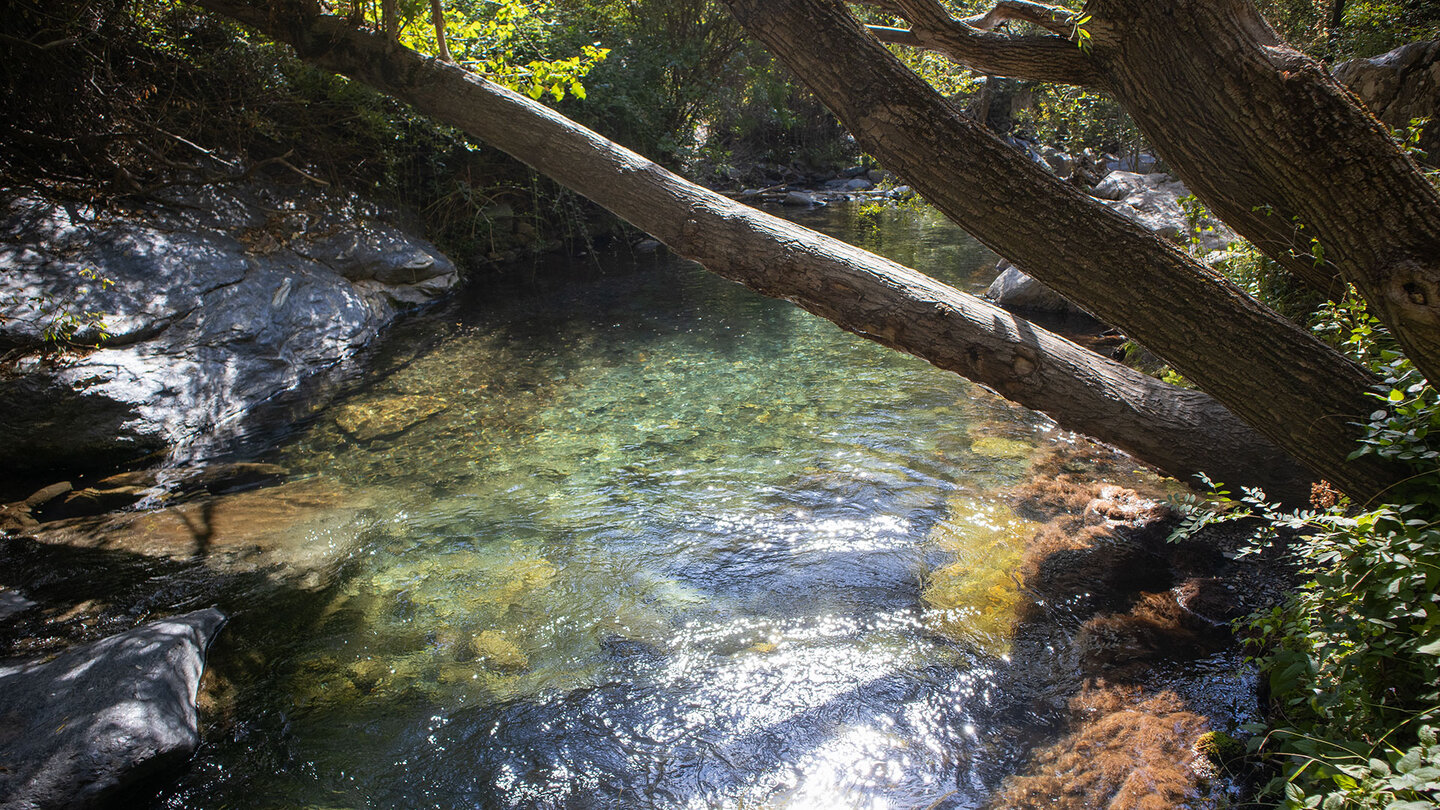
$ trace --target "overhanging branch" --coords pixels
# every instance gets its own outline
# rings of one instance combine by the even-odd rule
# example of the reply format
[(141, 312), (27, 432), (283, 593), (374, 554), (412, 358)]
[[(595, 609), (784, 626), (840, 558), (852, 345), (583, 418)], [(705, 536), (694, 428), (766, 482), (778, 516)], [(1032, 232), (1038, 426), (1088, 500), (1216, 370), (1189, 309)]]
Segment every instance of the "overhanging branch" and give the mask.
[[(1097, 82), (1098, 74), (1088, 55), (1070, 40), (1074, 30), (1073, 14), (1063, 9), (1027, 0), (1002, 0), (988, 13), (962, 21), (954, 19), (937, 0), (860, 0), (861, 4), (877, 7), (904, 18), (911, 26), (908, 30), (884, 26), (867, 26), (869, 32), (883, 42), (936, 51), (965, 67), (985, 74), (1073, 85), (1091, 85)], [(991, 29), (1007, 20), (1030, 22), (1056, 34), (1052, 36), (1017, 36), (995, 33)]]

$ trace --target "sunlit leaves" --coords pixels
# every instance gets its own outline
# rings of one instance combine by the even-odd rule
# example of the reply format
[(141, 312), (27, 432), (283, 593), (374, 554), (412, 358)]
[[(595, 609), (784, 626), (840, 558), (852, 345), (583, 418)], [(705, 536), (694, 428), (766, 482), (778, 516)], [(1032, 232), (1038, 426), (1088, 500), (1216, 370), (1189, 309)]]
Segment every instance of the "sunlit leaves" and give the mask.
[[(550, 58), (549, 45), (554, 39), (550, 31), (555, 25), (552, 10), (547, 3), (522, 0), (473, 0), (469, 2), (448, 2), (444, 8), (448, 48), (456, 62), (499, 83), (537, 99), (545, 97), (558, 101), (568, 94), (583, 99), (586, 94), (582, 79), (611, 52), (597, 43), (583, 46), (579, 54), (565, 58)], [(410, 23), (402, 32), (401, 41), (409, 47), (428, 53), (438, 53), (434, 27), (426, 21), (422, 24)]]

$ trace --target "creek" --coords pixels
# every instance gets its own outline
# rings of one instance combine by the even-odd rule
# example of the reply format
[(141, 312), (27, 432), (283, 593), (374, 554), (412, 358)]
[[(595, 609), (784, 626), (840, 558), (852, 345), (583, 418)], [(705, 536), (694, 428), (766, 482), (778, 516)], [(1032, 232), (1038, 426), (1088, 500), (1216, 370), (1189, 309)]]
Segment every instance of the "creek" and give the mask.
[[(280, 441), (263, 459), (289, 467), (295, 484), (351, 494), (344, 519), (287, 523), (306, 577), (239, 579), (214, 597), (234, 618), (210, 657), (224, 707), (207, 711), (206, 741), (188, 774), (153, 801), (152, 807), (206, 808), (959, 808), (980, 806), (1035, 744), (1054, 737), (1076, 674), (1012, 661), (1019, 554), (1036, 526), (1010, 510), (999, 493), (1027, 478), (1036, 449), (1065, 438), (1049, 421), (917, 360), (849, 335), (787, 303), (766, 299), (660, 252), (544, 261), (474, 285), (457, 300), (398, 326), (375, 351), (366, 380)], [(838, 205), (792, 217), (973, 291), (987, 282), (996, 257), (936, 216)]]

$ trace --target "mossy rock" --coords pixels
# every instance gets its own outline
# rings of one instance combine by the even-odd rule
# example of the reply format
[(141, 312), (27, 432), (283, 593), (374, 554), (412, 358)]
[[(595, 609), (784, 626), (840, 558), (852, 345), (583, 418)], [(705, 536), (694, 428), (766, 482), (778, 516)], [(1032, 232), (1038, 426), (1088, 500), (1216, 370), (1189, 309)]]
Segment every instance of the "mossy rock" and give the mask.
[(969, 642), (997, 656), (1006, 653), (1019, 610), (1026, 598), (1018, 576), (1027, 543), (1034, 533), (1035, 527), (1002, 507), (981, 504), (958, 495), (949, 502), (949, 516), (931, 529), (927, 544), (952, 556), (953, 562), (932, 570), (927, 575), (921, 597), (929, 611), (925, 622), (932, 630), (960, 641)]
[(481, 660), (487, 668), (497, 672), (508, 673), (523, 671), (529, 667), (529, 660), (525, 653), (514, 643), (506, 639), (497, 631), (487, 630), (475, 636), (472, 643), (477, 658)]
[(1244, 758), (1247, 753), (1247, 747), (1245, 742), (1220, 731), (1210, 731), (1201, 735), (1196, 743), (1195, 750), (1217, 766), (1224, 767), (1228, 764)]

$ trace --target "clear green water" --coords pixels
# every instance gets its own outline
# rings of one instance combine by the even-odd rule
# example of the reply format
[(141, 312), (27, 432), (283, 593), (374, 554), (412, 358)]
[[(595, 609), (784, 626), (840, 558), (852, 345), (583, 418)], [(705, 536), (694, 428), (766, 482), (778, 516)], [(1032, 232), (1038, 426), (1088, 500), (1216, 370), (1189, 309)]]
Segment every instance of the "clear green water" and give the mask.
[[(1021, 479), (1046, 422), (921, 362), (855, 338), (790, 305), (761, 297), (664, 255), (614, 256), (527, 268), (398, 329), (376, 356), (377, 377), (281, 446), (273, 457), (300, 475), (364, 490), (380, 504), (349, 538), (331, 584), (317, 591), (248, 592), (227, 606), (236, 616), (213, 664), (235, 682), (234, 710), (214, 723), (190, 777), (159, 801), (173, 808), (745, 807), (830, 808), (970, 807), (980, 802), (1022, 753), (1035, 721), (1019, 714), (1023, 688), (1005, 677), (1005, 623), (951, 580), (940, 597), (936, 578), (985, 564), (987, 544), (1022, 528), (992, 493)], [(995, 258), (956, 230), (921, 214), (832, 208), (800, 219), (968, 288), (984, 284)], [(354, 417), (401, 405), (424, 418), (401, 433), (360, 439)]]

